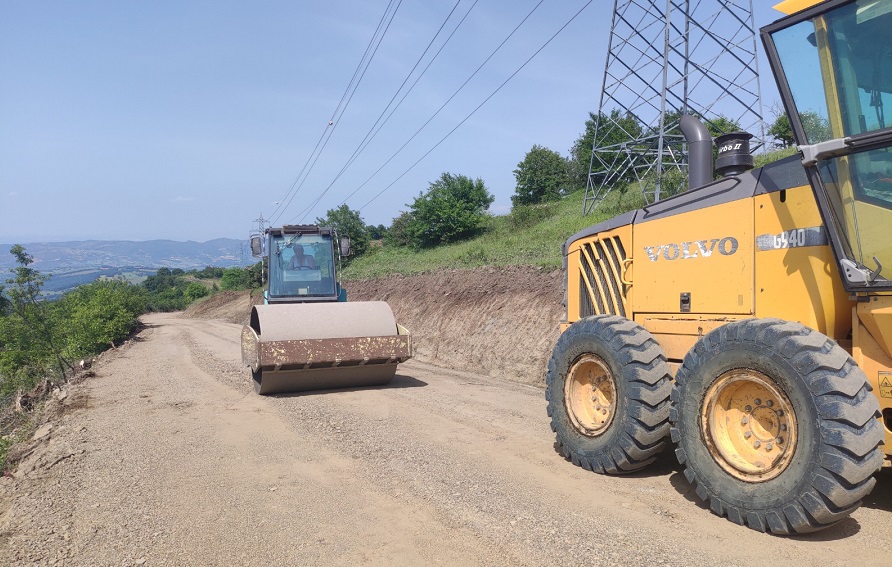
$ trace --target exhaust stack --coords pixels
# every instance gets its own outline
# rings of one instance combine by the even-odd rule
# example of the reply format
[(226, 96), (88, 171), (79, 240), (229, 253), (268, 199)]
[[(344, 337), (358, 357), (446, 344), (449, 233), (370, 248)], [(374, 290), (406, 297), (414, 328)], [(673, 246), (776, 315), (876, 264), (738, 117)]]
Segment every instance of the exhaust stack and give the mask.
[(689, 189), (694, 189), (705, 185), (713, 181), (713, 165), (712, 156), (713, 144), (711, 135), (703, 123), (695, 117), (686, 114), (681, 116), (679, 126), (688, 144), (689, 162)]

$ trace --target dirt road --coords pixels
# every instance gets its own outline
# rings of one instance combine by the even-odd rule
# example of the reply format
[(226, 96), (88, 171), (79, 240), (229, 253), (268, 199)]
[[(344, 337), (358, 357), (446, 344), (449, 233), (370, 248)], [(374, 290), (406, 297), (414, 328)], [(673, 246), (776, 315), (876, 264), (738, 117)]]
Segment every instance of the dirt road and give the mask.
[(461, 565), (890, 565), (892, 479), (887, 472), (864, 507), (835, 527), (806, 539), (765, 536), (718, 518), (698, 504), (670, 454), (644, 473), (622, 478), (597, 476), (572, 465), (556, 454), (541, 388), (409, 362), (401, 366), (393, 385), (385, 388), (270, 397), (255, 396), (238, 360), (237, 324), (153, 314), (145, 318), (147, 327), (133, 343), (104, 358), (94, 377), (70, 390), (56, 421), (35, 433), (42, 440), (20, 466), (18, 478), (0, 481), (0, 564), (7, 565)]

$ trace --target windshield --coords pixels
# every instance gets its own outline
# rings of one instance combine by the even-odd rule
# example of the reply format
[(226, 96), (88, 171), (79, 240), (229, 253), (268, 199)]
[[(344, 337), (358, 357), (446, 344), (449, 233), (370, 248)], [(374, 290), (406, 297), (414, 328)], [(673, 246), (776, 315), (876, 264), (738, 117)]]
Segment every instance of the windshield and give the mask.
[(289, 235), (273, 235), (270, 240), (269, 294), (271, 298), (300, 297), (328, 297), (336, 295), (335, 288), (333, 249), (331, 237), (327, 235), (310, 234), (306, 235)]
[[(817, 169), (830, 210), (838, 230), (838, 251), (865, 268), (877, 270), (876, 260), (885, 267), (877, 283), (887, 286), (892, 263), (892, 141), (892, 112), (886, 120), (885, 106), (892, 108), (892, 2), (872, 0), (856, 0), (770, 33), (775, 49), (789, 93), (788, 104), (799, 143), (811, 145), (835, 139), (839, 156), (818, 161)], [(851, 138), (873, 133), (872, 145), (859, 147)]]
[(888, 279), (892, 264), (892, 148), (882, 148), (819, 162), (819, 171), (828, 194), (834, 217), (843, 230), (850, 258), (863, 266), (873, 269), (877, 267), (874, 258), (885, 268), (881, 275)]
[(874, 0), (859, 0), (771, 34), (804, 131), (809, 144), (871, 132), (892, 126), (885, 116), (885, 106), (892, 106), (892, 5)]

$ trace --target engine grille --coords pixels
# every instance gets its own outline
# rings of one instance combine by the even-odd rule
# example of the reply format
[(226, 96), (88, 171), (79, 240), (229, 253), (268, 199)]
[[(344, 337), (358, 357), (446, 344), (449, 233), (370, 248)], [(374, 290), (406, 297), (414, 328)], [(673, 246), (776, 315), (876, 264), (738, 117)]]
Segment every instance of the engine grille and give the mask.
[(626, 254), (619, 236), (587, 243), (582, 246), (580, 257), (580, 318), (597, 314), (609, 314), (626, 317), (625, 293), (627, 287), (620, 281)]

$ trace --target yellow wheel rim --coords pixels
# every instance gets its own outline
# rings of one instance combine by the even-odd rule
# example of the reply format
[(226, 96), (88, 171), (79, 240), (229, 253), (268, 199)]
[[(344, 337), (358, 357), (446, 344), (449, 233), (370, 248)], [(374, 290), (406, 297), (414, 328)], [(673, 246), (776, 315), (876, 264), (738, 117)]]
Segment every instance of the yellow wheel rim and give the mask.
[(586, 354), (576, 361), (569, 370), (565, 383), (564, 395), (570, 421), (581, 434), (591, 437), (596, 437), (604, 433), (610, 425), (616, 412), (616, 386), (614, 377), (607, 365), (601, 358), (591, 354)]
[(796, 417), (789, 399), (773, 380), (764, 374), (750, 369), (735, 369), (721, 375), (707, 391), (701, 414), (701, 431), (713, 458), (724, 470), (736, 478), (750, 482), (762, 482), (776, 477), (782, 473), (791, 462), (797, 444)]

